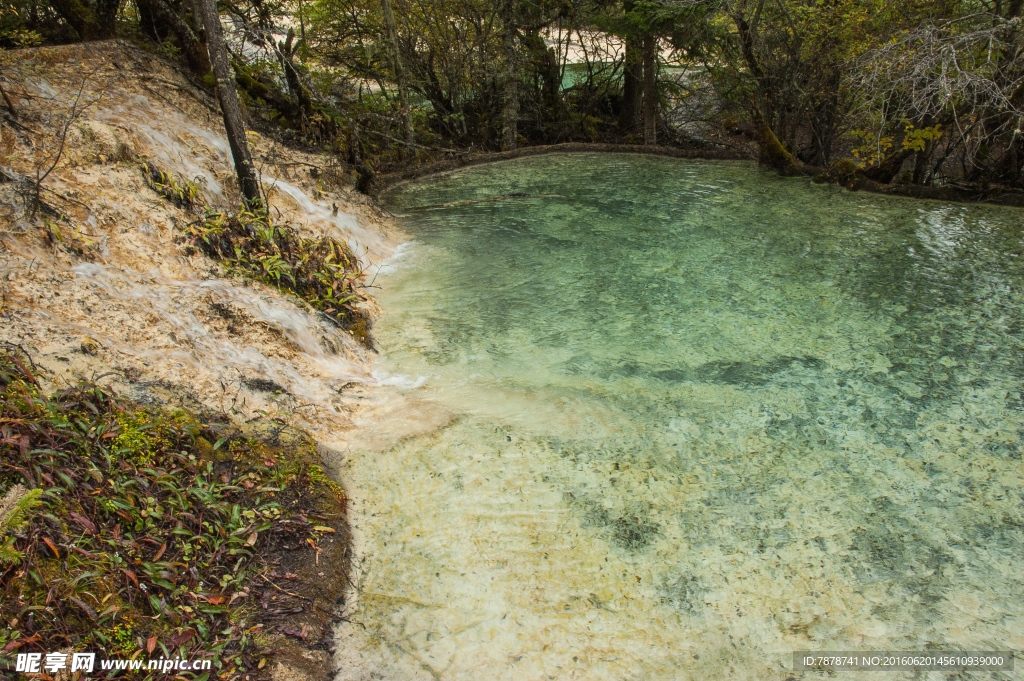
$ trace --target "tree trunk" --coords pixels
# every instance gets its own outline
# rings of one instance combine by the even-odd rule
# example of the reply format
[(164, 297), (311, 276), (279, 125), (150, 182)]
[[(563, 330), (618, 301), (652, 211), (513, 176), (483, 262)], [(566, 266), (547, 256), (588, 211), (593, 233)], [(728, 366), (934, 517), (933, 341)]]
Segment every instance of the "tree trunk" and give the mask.
[(774, 132), (766, 121), (757, 105), (752, 100), (752, 113), (755, 124), (758, 129), (759, 155), (759, 162), (774, 168), (784, 175), (795, 174), (801, 170), (801, 164), (781, 143)]
[[(1006, 133), (1007, 139), (1005, 152), (1001, 158), (997, 171), (999, 179), (1012, 185), (1019, 184), (1024, 177), (1024, 137), (1020, 131), (1022, 119), (1019, 115), (1015, 125), (1010, 122)], [(1024, 83), (1021, 83), (1010, 96), (1009, 101), (1010, 105), (1019, 110), (1024, 101)], [(1019, 6), (1016, 11), (1019, 13)]]
[(658, 99), (657, 86), (657, 40), (655, 36), (649, 33), (643, 37), (643, 105), (644, 145), (656, 145), (656, 134)]
[[(990, 180), (1005, 181), (1016, 176), (1016, 169), (1007, 168), (1008, 162), (1015, 162), (1016, 151), (1013, 146), (1019, 136), (1020, 118), (1012, 109), (1018, 109), (1024, 98), (1024, 84), (1019, 84), (1009, 98), (1008, 107), (990, 102), (986, 105), (980, 118), (981, 139), (973, 159), (972, 168), (966, 177), (971, 181)], [(1008, 87), (1008, 77), (1019, 75), (1019, 69), (1014, 69), (1014, 62), (1019, 59), (1018, 34), (1020, 24), (1014, 21), (1024, 9), (1024, 0), (1010, 0), (1002, 17), (1007, 20), (1007, 28), (1002, 36), (1003, 48), (999, 50), (998, 66), (993, 80), (1002, 88)], [(991, 153), (1005, 148), (1006, 153), (993, 159)]]
[(51, 5), (56, 12), (75, 33), (80, 41), (91, 40), (90, 31), (95, 22), (95, 18), (92, 9), (78, 0), (54, 0)]
[(516, 149), (518, 130), (518, 74), (515, 47), (515, 37), (514, 0), (504, 0), (502, 16), (503, 22), (503, 31), (502, 35), (505, 64), (503, 83), (502, 135), (501, 140), (503, 150)]
[(878, 166), (866, 168), (861, 173), (869, 179), (884, 184), (890, 184), (898, 174), (903, 164), (914, 152), (908, 149), (904, 149), (894, 153), (885, 158)]
[(935, 140), (928, 139), (925, 143), (924, 149), (915, 153), (915, 164), (912, 176), (912, 182), (917, 185), (923, 185), (931, 178), (930, 167), (930, 162), (936, 145)]
[(392, 64), (395, 75), (396, 85), (398, 92), (401, 119), (403, 127), (404, 140), (410, 144), (414, 143), (414, 137), (411, 122), (404, 67), (398, 39), (397, 26), (392, 9), (391, 0), (382, 0), (382, 6), (384, 14), (388, 40), (390, 47)]
[[(161, 43), (173, 34), (181, 48), (184, 62), (189, 71), (198, 78), (203, 78), (212, 70), (202, 31), (193, 29), (181, 18), (180, 13), (165, 0), (135, 0), (139, 15), (140, 28), (144, 34), (155, 42)], [(194, 17), (201, 14), (198, 9), (194, 8)]]
[(302, 83), (299, 73), (294, 64), (293, 60), (296, 49), (294, 42), (295, 33), (293, 28), (289, 28), (285, 42), (278, 45), (282, 65), (290, 93), (295, 99), (299, 109), (300, 127), (304, 134), (308, 134), (308, 124), (313, 114), (313, 103), (309, 92)]
[(811, 138), (810, 164), (821, 167), (828, 167), (832, 160), (832, 148), (840, 127), (841, 119), (839, 94), (841, 83), (841, 75), (833, 69), (825, 80), (825, 86), (823, 96), (817, 97), (811, 108), (811, 118), (810, 122)]
[(348, 162), (353, 168), (357, 168), (363, 164), (362, 159), (361, 144), (357, 120), (353, 118), (348, 120)]
[(169, 26), (160, 15), (158, 4), (159, 0), (136, 0), (136, 5), (139, 15), (139, 26), (143, 34), (156, 43), (160, 43), (167, 39), (170, 34)]
[(19, 117), (17, 111), (8, 95), (0, 84), (0, 93), (9, 111), (10, 115), (13, 120), (17, 121)]
[(642, 105), (642, 89), (643, 66), (642, 51), (635, 38), (626, 37), (625, 48), (623, 83), (623, 95), (618, 124), (623, 133), (635, 133)]
[(247, 208), (253, 212), (264, 210), (260, 187), (249, 151), (246, 136), (246, 132), (239, 105), (232, 73), (226, 58), (219, 15), (214, 0), (195, 0), (202, 14), (208, 48), (217, 86), (216, 89), (241, 191)]
[(108, 39), (115, 37), (116, 19), (117, 13), (120, 8), (120, 0), (97, 0), (94, 4), (81, 0), (55, 0), (50, 4), (56, 12), (77, 35), (80, 40), (87, 41)]
[[(755, 51), (752, 30), (749, 23), (741, 14), (737, 13), (732, 16), (734, 23), (737, 28), (742, 54), (750, 72), (755, 81), (760, 99), (756, 106), (765, 107), (764, 112), (758, 107), (758, 115), (764, 120), (766, 114), (768, 119), (774, 120), (780, 108), (777, 104), (774, 90), (759, 62)], [(755, 119), (755, 124), (759, 123)]]
[[(538, 108), (538, 125), (543, 121), (545, 109), (550, 112), (550, 117), (555, 120), (561, 120), (561, 110), (560, 89), (562, 79), (560, 66), (554, 48), (548, 48), (538, 30), (534, 30), (529, 33), (520, 37), (521, 45), (535, 71), (534, 76), (537, 91), (544, 106)], [(543, 84), (537, 83), (538, 77)]]
[(97, 39), (109, 39), (116, 37), (116, 23), (117, 15), (121, 7), (121, 0), (98, 0), (96, 4), (96, 12), (98, 32)]

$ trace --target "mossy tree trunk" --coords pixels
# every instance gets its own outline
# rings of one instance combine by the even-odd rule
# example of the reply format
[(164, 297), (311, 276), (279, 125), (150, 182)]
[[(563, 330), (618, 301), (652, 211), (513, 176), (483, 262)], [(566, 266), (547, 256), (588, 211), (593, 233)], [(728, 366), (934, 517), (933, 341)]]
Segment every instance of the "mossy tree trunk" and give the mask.
[(756, 103), (752, 103), (752, 115), (758, 131), (759, 157), (759, 163), (774, 168), (783, 174), (795, 174), (800, 172), (801, 164), (785, 147), (780, 141), (770, 126), (766, 121)]
[(552, 120), (562, 120), (562, 104), (560, 94), (562, 76), (558, 58), (554, 48), (549, 48), (537, 29), (519, 37), (528, 57), (530, 63), (541, 80), (541, 84), (538, 94), (543, 106), (538, 108), (538, 122), (542, 121), (545, 114)]
[(289, 28), (285, 41), (278, 44), (281, 61), (290, 93), (298, 105), (300, 120), (300, 128), (304, 133), (308, 132), (308, 126), (313, 114), (313, 104), (311, 96), (308, 90), (303, 84), (297, 68), (294, 63), (294, 59), (298, 46), (295, 42), (295, 32), (293, 28)]
[(880, 183), (885, 184), (891, 183), (898, 173), (904, 163), (914, 152), (909, 149), (901, 149), (885, 158), (878, 166), (865, 168), (861, 173), (867, 178)]
[(116, 18), (121, 6), (121, 0), (97, 0), (93, 3), (82, 0), (55, 0), (50, 4), (56, 12), (77, 35), (80, 40), (87, 41), (109, 39), (115, 37), (116, 30)]
[(139, 27), (145, 35), (155, 42), (160, 43), (173, 36), (181, 49), (183, 61), (190, 72), (199, 79), (204, 78), (212, 71), (203, 30), (190, 25), (183, 17), (190, 14), (195, 24), (201, 26), (201, 16), (197, 8), (182, 4), (176, 6), (171, 4), (170, 0), (134, 0), (139, 13)]
[(247, 208), (253, 212), (262, 211), (264, 207), (259, 183), (248, 147), (245, 128), (241, 113), (232, 72), (226, 57), (219, 14), (216, 7), (216, 0), (195, 0), (202, 15), (210, 57), (216, 82), (217, 94), (240, 188)]
[(382, 0), (382, 7), (384, 15), (388, 41), (395, 78), (400, 110), (400, 115), (403, 128), (403, 133), (405, 141), (410, 144), (414, 143), (414, 138), (409, 107), (405, 70), (400, 48), (396, 22), (393, 11), (391, 0)]

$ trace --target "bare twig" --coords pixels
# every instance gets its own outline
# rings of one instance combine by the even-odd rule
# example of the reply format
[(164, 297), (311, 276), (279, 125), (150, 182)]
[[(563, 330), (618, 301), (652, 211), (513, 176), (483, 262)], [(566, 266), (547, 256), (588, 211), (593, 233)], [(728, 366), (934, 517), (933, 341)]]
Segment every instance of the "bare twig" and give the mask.
[(367, 128), (362, 128), (362, 132), (364, 132), (379, 136), (402, 145), (414, 148), (430, 151), (438, 151), (455, 155), (466, 155), (473, 152), (469, 150), (458, 150), (439, 147), (430, 147), (421, 145), (396, 138), (386, 134)]
[(75, 97), (59, 136), (60, 143), (55, 158), (45, 173), (41, 173), (41, 166), (36, 168), (35, 189), (35, 199), (32, 212), (33, 217), (41, 205), (40, 195), (42, 188), (42, 183), (56, 167), (63, 156), (68, 132), (73, 122), (82, 115), (86, 107), (94, 103), (94, 101), (81, 108), (79, 106), (85, 86), (89, 79), (100, 68), (98, 67), (84, 77), (78, 92)]
[[(1004, 41), (1007, 31), (1017, 24), (989, 14), (976, 14), (941, 23), (925, 23), (906, 33), (898, 39), (860, 55), (853, 64), (853, 72), (861, 74), (857, 80), (866, 92), (879, 92), (891, 102), (889, 117), (897, 120), (902, 117), (918, 119), (934, 116), (951, 103), (969, 106), (979, 111), (989, 105), (1020, 114), (1020, 102), (1013, 102), (1013, 94), (1024, 81), (1024, 75), (1007, 69), (996, 55), (1003, 50), (1013, 48)], [(973, 21), (981, 21), (984, 27), (971, 30)]]

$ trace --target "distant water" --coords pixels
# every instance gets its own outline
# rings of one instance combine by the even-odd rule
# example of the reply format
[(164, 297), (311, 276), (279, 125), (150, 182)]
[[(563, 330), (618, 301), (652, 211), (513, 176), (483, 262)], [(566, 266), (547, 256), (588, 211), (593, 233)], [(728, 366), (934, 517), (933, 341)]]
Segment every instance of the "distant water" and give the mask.
[[(377, 367), (412, 405), (438, 405), (454, 416), (445, 426), (382, 451), (350, 454), (350, 482), (360, 490), (365, 556), (356, 629), (381, 674), (388, 679), (751, 679), (821, 678), (790, 671), (793, 650), (1024, 649), (1024, 466), (1021, 455), (1024, 300), (1024, 210), (904, 200), (817, 186), (759, 171), (751, 165), (618, 155), (553, 155), (479, 167), (403, 185), (387, 201), (414, 239), (376, 280), (386, 315), (375, 331), (384, 355)], [(962, 678), (1023, 678), (1020, 671)]]

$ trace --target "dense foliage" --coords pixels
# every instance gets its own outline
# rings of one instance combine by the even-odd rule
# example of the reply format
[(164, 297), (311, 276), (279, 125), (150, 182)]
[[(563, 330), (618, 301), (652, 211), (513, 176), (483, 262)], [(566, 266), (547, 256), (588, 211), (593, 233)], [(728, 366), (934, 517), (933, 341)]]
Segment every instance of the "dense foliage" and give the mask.
[[(786, 171), (848, 159), (874, 181), (927, 185), (968, 182), (1021, 187), (1024, 182), (1024, 75), (1021, 0), (408, 0), (226, 0), (222, 2), (240, 94), (256, 122), (277, 126), (296, 141), (332, 148), (364, 178), (406, 164), (479, 150), (574, 141), (690, 145), (724, 149), (760, 146), (762, 159)], [(122, 35), (145, 41), (187, 66), (200, 82), (213, 83), (194, 0), (17, 0), (2, 13), (0, 38), (8, 47)]]

